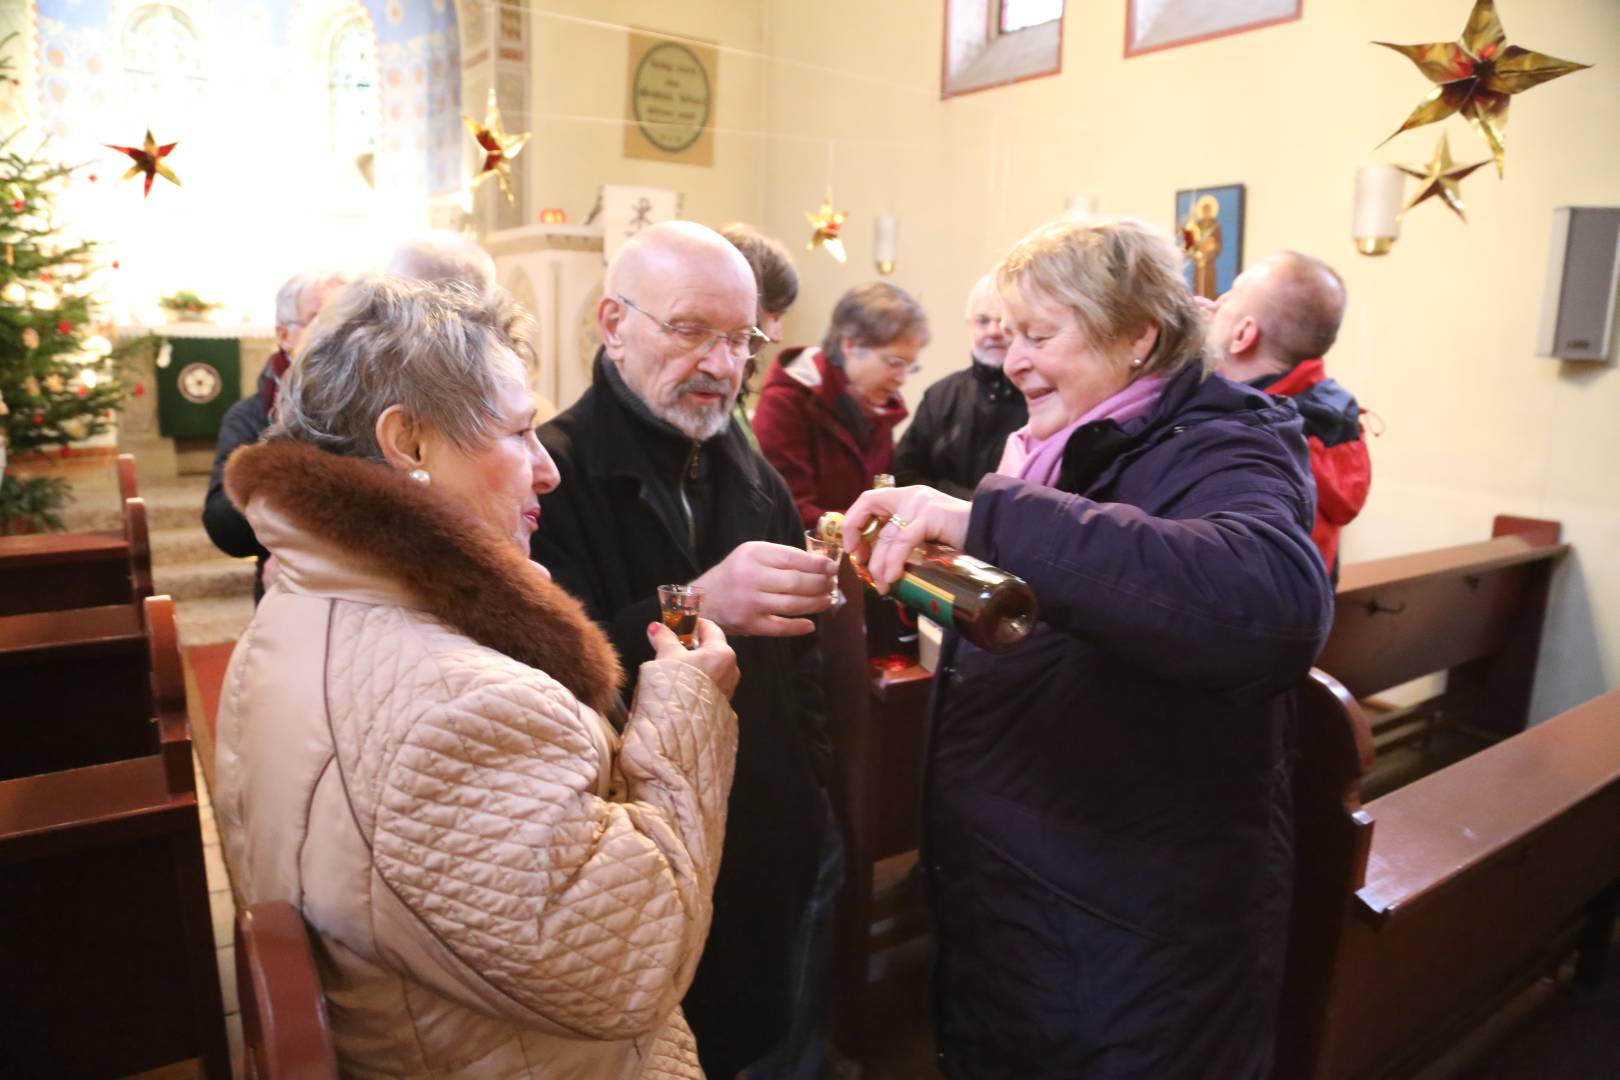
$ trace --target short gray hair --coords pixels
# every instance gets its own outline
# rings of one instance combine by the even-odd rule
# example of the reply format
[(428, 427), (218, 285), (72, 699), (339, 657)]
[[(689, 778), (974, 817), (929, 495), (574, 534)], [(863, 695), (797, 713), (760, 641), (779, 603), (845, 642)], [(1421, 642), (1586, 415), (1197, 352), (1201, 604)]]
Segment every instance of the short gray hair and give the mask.
[(395, 251), (388, 264), (387, 271), (397, 276), (438, 284), (458, 282), (481, 292), (496, 287), (496, 273), (493, 259), (473, 239), (445, 230), (439, 230), (406, 242)]
[(308, 271), (293, 275), (281, 286), (276, 295), (275, 316), (276, 325), (285, 327), (300, 324), (300, 308), (302, 295), (308, 289), (329, 282), (341, 281), (343, 276), (334, 271)]
[(1291, 366), (1306, 360), (1323, 357), (1335, 343), (1347, 304), (1347, 291), (1340, 275), (1323, 261), (1297, 251), (1283, 251), (1275, 257), (1275, 266), (1264, 282), (1261, 348), (1267, 348)]
[(349, 283), (315, 320), (277, 395), (276, 422), (265, 439), (299, 441), (348, 456), (382, 460), (375, 432), (378, 417), (396, 404), (415, 422), (442, 433), (461, 449), (472, 450), (490, 439), (500, 418), (495, 402), (499, 382), (489, 360), (498, 349), (509, 349), (521, 357), (531, 356), (531, 320), (503, 289), (480, 292), (460, 283), (437, 285), (385, 275), (370, 275)]

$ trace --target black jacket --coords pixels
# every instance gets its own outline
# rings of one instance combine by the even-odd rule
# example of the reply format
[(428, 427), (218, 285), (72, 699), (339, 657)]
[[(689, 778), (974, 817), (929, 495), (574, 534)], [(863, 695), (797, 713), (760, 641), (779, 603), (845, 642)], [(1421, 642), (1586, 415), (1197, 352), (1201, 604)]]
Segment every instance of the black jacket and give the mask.
[(1026, 401), (1001, 369), (973, 361), (968, 368), (939, 379), (927, 389), (895, 453), (894, 470), (898, 484), (926, 484), (959, 498), (970, 499), (981, 478), (997, 468), (1008, 436), (1028, 422)]
[[(656, 586), (693, 580), (746, 540), (766, 540), (802, 548), (804, 529), (787, 486), (733, 422), (723, 433), (699, 445), (650, 414), (599, 353), (592, 385), (577, 403), (540, 428), (539, 436), (561, 472), (560, 488), (541, 498), (542, 518), (532, 553), (607, 631), (632, 676), (651, 655), (646, 629), (659, 619)], [(822, 716), (819, 653), (813, 638), (732, 637), (742, 677), (732, 701), (739, 719), (740, 741), (710, 935), (684, 1007), (708, 1075), (730, 1077), (786, 1037), (790, 1003), (788, 943), (813, 886), (824, 816), (822, 788), (830, 763)]]
[(259, 380), (257, 391), (233, 405), (222, 419), (215, 458), (202, 516), (204, 527), (212, 542), (224, 553), (237, 557), (256, 556), (254, 595), (255, 604), (263, 595), (262, 577), (264, 564), (270, 554), (258, 541), (245, 517), (232, 505), (223, 488), (223, 471), (228, 458), (239, 447), (256, 443), (270, 422), (264, 399), (267, 383), (273, 380), (272, 365), (267, 362)]
[(927, 753), (925, 858), (938, 937), (936, 1008), (944, 1072), (954, 1078), (1263, 1078), (1269, 1076), (1292, 881), (1290, 774), (1294, 687), (1304, 678), (1332, 621), (1332, 595), (1311, 537), (1312, 485), (1299, 414), (1286, 402), (1192, 369), (1173, 378), (1150, 413), (1120, 425), (1107, 420), (1082, 427), (1069, 440), (1055, 489), (997, 475), (985, 479), (974, 497), (965, 551), (1026, 578), (1040, 599), (1041, 623), (1018, 650), (995, 658), (953, 637), (940, 659)]

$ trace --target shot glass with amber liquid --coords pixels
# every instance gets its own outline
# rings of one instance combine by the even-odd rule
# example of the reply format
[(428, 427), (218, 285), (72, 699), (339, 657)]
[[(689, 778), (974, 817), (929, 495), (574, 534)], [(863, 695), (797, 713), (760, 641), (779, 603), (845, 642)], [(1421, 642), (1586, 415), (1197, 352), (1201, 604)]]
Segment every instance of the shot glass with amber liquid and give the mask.
[(695, 648), (695, 632), (704, 594), (704, 588), (688, 585), (663, 585), (658, 587), (661, 618), (665, 626), (675, 633), (685, 648), (690, 649)]

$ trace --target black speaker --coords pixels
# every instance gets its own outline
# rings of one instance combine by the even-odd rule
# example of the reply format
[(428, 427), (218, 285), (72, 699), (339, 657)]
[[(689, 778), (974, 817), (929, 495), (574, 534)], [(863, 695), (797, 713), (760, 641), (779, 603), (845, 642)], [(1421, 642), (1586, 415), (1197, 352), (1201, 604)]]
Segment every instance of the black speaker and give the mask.
[(1617, 297), (1620, 292), (1620, 207), (1565, 207), (1555, 208), (1547, 284), (1544, 296), (1538, 354), (1570, 360), (1606, 361), (1610, 359)]

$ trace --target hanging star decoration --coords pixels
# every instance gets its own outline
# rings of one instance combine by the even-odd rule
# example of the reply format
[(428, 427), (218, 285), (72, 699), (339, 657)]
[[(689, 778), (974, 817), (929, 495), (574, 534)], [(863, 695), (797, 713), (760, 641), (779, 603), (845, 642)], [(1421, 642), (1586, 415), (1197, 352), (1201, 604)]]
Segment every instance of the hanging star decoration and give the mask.
[(498, 180), (502, 191), (509, 203), (516, 201), (510, 186), (510, 164), (528, 141), (531, 133), (526, 132), (513, 135), (506, 134), (498, 107), (495, 90), (490, 88), (485, 119), (482, 124), (464, 115), (463, 120), (484, 155), (480, 169), (468, 187), (475, 188), (494, 175)]
[(1421, 102), (1392, 137), (1412, 128), (1441, 120), (1460, 112), (1490, 144), (1500, 178), (1505, 170), (1505, 128), (1512, 95), (1591, 65), (1561, 60), (1506, 43), (1505, 33), (1495, 10), (1494, 0), (1477, 0), (1458, 41), (1409, 45), (1374, 42), (1409, 57), (1426, 77), (1438, 85)]
[(812, 214), (806, 211), (806, 217), (814, 230), (806, 249), (812, 251), (821, 246), (841, 265), (848, 260), (840, 232), (848, 217), (845, 212), (834, 208), (830, 189), (824, 194), (824, 200), (819, 212)]
[(1418, 192), (1405, 206), (1402, 214), (1430, 198), (1439, 197), (1465, 222), (1464, 204), (1460, 192), (1460, 181), (1476, 170), (1490, 163), (1488, 159), (1470, 165), (1457, 167), (1450, 155), (1447, 137), (1443, 132), (1430, 161), (1424, 168), (1405, 165), (1396, 165), (1400, 170), (1420, 181)]
[(134, 163), (120, 179), (128, 179), (142, 173), (145, 177), (143, 198), (149, 195), (155, 176), (160, 175), (180, 187), (179, 179), (163, 159), (175, 149), (177, 142), (158, 146), (148, 128), (145, 135), (144, 146), (138, 148), (104, 144), (129, 156)]

